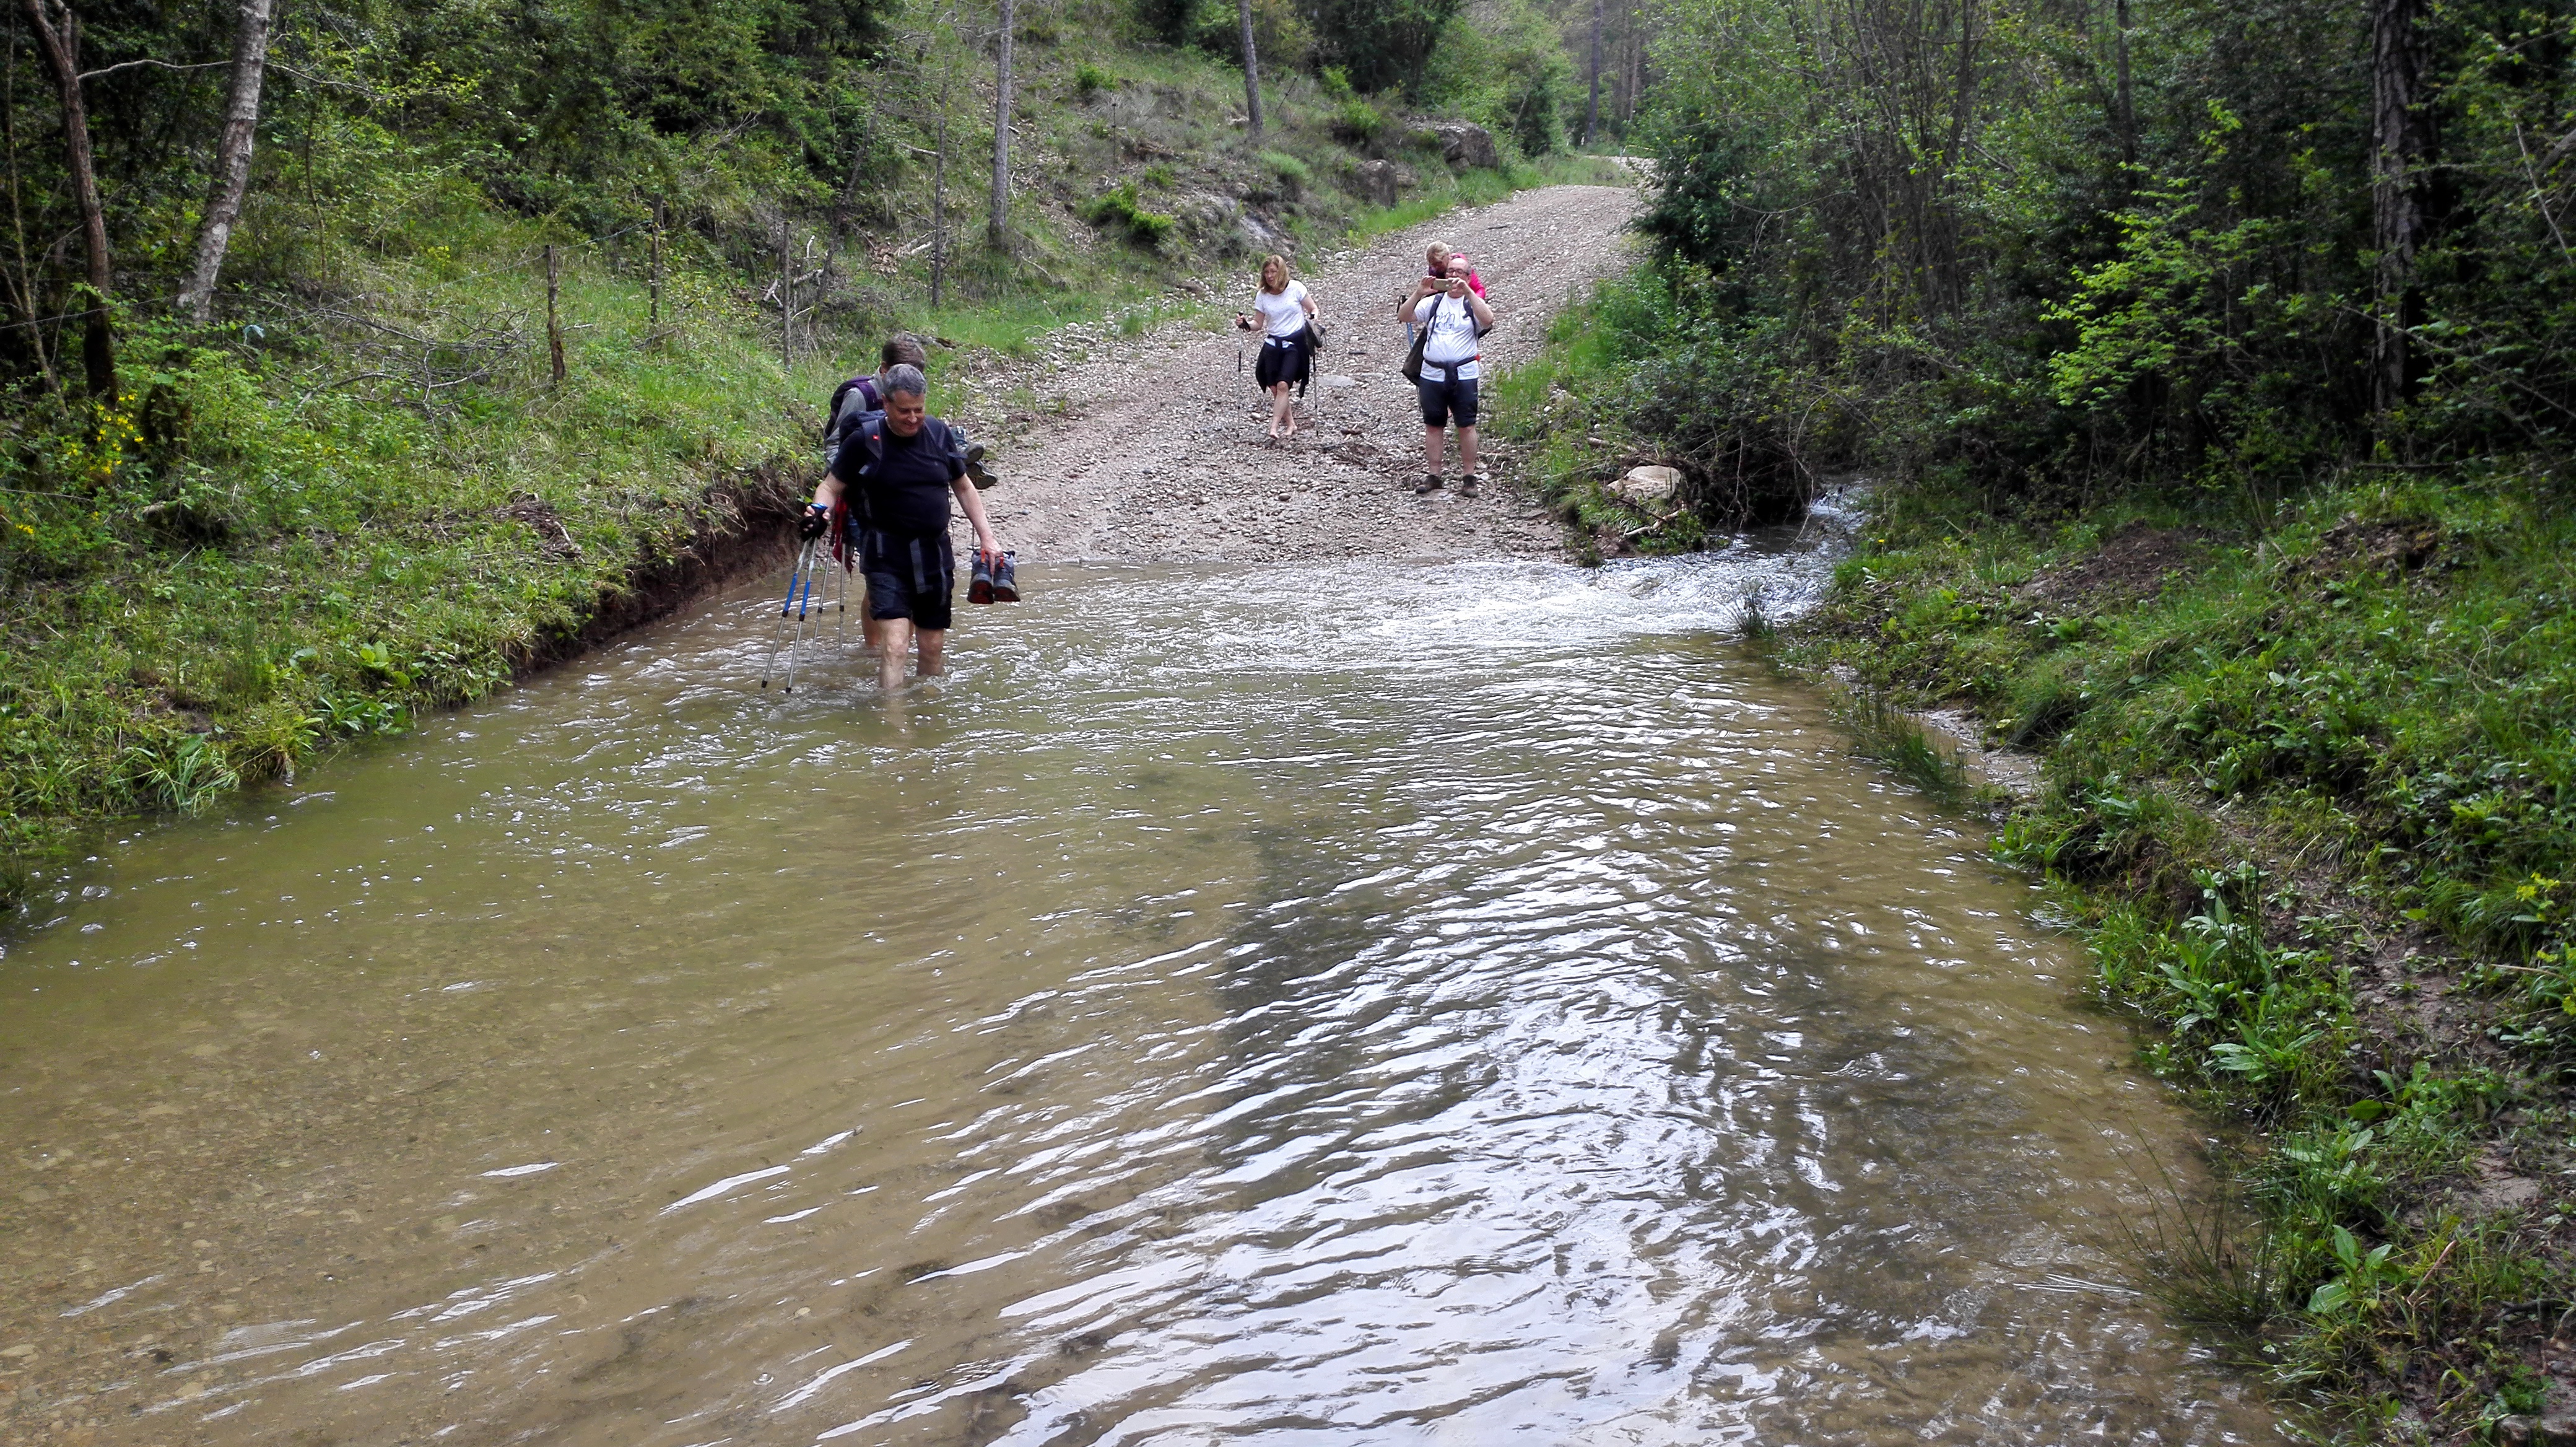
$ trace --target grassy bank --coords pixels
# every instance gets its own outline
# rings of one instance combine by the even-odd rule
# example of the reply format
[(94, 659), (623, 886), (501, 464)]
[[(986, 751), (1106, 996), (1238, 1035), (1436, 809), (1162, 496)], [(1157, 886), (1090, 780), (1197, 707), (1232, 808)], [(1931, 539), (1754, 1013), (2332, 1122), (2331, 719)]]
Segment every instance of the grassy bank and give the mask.
[[(931, 261), (908, 190), (878, 232), (792, 231), (799, 301), (784, 348), (776, 290), (732, 252), (740, 227), (673, 224), (664, 235), (658, 303), (647, 228), (585, 229), (500, 205), (455, 172), (379, 133), (371, 159), (323, 148), (321, 181), (256, 193), (241, 247), (245, 286), (213, 329), (128, 317), (123, 330), (126, 395), (101, 407), (58, 392), (12, 405), (0, 471), (0, 732), (0, 905), (42, 902), (110, 820), (211, 807), (348, 739), (403, 731), (421, 711), (468, 701), (669, 603), (774, 542), (812, 480), (822, 400), (895, 329), (935, 336), (933, 379), (951, 404), (969, 400), (960, 379), (1068, 321), (1116, 313), (1131, 332), (1208, 302), (1268, 229), (1293, 248), (1375, 233), (1559, 177), (1574, 160), (1459, 170), (1399, 121), (1347, 139), (1350, 106), (1299, 75), (1277, 89), (1270, 134), (1255, 148), (1228, 125), (1240, 77), (1194, 53), (1075, 49), (1027, 62), (1026, 104), (1049, 121), (1025, 148), (1010, 251), (989, 250), (954, 192), (941, 307), (928, 305)], [(1356, 169), (1374, 157), (1404, 168), (1399, 203), (1373, 206), (1348, 188)], [(564, 365), (557, 379), (546, 317), (550, 247)], [(1105, 190), (1133, 199), (1123, 215), (1095, 204)]]
[(2360, 469), (2293, 498), (2214, 496), (2191, 506), (2114, 502), (2039, 526), (1994, 519), (1973, 498), (1891, 487), (1823, 609), (1788, 633), (1785, 656), (1905, 706), (1963, 705), (2046, 763), (2047, 794), (2004, 826), (1997, 854), (2054, 878), (2085, 927), (2101, 997), (2140, 1022), (2145, 1063), (2233, 1128), (2221, 1171), (2232, 1197), (2191, 1231), (2167, 1232), (2143, 1264), (2177, 1310), (2216, 1328), (2324, 1430), (2359, 1441), (2518, 1441), (2569, 1394), (2576, 1148), (2563, 1079), (2576, 1054), (2576, 968), (2567, 921), (2576, 820), (2576, 558), (2561, 480), (2503, 465), (2462, 474)]

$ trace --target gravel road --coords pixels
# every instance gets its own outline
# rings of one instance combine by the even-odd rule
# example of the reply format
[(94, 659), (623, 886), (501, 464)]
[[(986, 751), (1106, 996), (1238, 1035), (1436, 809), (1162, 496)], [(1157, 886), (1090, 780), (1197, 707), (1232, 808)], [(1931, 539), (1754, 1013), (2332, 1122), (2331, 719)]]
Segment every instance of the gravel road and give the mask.
[(964, 395), (932, 399), (992, 439), (1001, 485), (985, 497), (1001, 541), (1027, 560), (1317, 559), (1380, 556), (1426, 559), (1556, 553), (1559, 526), (1512, 487), (1491, 484), (1475, 500), (1448, 491), (1416, 498), (1422, 432), (1413, 389), (1397, 375), (1406, 350), (1394, 305), (1414, 284), (1430, 241), (1446, 240), (1470, 255), (1498, 318), (1482, 354), (1489, 375), (1533, 356), (1554, 313), (1635, 257), (1627, 230), (1639, 193), (1623, 186), (1556, 186), (1446, 216), (1357, 250), (1310, 257), (1297, 271), (1316, 299), (1328, 336), (1294, 439), (1276, 447), (1265, 442), (1267, 403), (1251, 383), (1252, 340), (1231, 328), (1232, 311), (1249, 306), (1255, 262), (1199, 315), (1126, 339), (1111, 322), (1081, 324), (1052, 334), (1040, 359), (970, 373)]

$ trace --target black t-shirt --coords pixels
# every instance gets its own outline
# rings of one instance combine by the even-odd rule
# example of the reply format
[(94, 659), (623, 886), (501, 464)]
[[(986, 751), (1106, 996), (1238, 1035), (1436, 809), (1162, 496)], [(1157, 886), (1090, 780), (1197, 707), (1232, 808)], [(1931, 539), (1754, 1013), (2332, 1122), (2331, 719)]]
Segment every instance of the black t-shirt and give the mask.
[[(956, 456), (945, 423), (928, 417), (914, 438), (902, 438), (872, 415), (849, 427), (831, 470), (852, 494), (851, 507), (868, 525), (892, 533), (926, 537), (945, 533), (950, 521), (951, 483), (964, 472), (962, 460)], [(881, 436), (884, 455), (873, 466), (866, 440), (872, 430)]]

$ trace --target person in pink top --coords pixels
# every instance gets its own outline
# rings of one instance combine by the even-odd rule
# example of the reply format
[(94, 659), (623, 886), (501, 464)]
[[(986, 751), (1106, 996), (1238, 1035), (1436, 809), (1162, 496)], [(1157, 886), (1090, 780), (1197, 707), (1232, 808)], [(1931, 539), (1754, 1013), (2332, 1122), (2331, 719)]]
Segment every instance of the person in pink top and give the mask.
[[(1466, 263), (1469, 258), (1456, 254), (1446, 242), (1433, 242), (1426, 252), (1426, 274), (1415, 298), (1416, 302), (1434, 292), (1446, 290), (1452, 261)], [(1469, 290), (1481, 299), (1487, 296), (1480, 277), (1470, 264), (1467, 271)]]

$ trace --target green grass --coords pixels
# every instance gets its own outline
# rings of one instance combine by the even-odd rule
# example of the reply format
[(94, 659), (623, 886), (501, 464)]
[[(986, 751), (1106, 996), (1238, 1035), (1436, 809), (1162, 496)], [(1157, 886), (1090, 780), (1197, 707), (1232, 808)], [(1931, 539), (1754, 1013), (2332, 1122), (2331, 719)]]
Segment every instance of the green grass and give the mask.
[(1900, 778), (1943, 805), (1955, 807), (1966, 802), (1973, 790), (1968, 770), (1955, 753), (1944, 751), (1927, 736), (1923, 724), (1874, 690), (1845, 691), (1836, 700), (1834, 715), (1851, 737), (1855, 752), (1885, 764)]
[[(0, 576), (7, 578), (6, 647), (14, 665), (0, 681), (0, 757), (6, 760), (12, 892), (99, 818), (143, 810), (206, 808), (244, 781), (286, 774), (338, 738), (401, 731), (417, 709), (474, 699), (562, 645), (644, 564), (684, 546), (721, 494), (799, 452), (808, 422), (780, 399), (811, 394), (813, 378), (790, 378), (737, 316), (701, 310), (655, 347), (643, 346), (644, 299), (628, 282), (576, 272), (566, 277), (569, 378), (559, 389), (546, 380), (541, 319), (481, 385), (440, 390), (427, 411), (397, 388), (371, 394), (339, 377), (395, 366), (395, 352), (355, 352), (315, 340), (311, 350), (247, 353), (146, 338), (128, 350), (136, 392), (113, 410), (55, 404), (20, 419), (20, 436), (45, 438), (0, 468)], [(485, 276), (475, 283), (478, 305), (542, 316), (541, 283)], [(418, 328), (461, 323), (414, 298), (405, 318)]]

